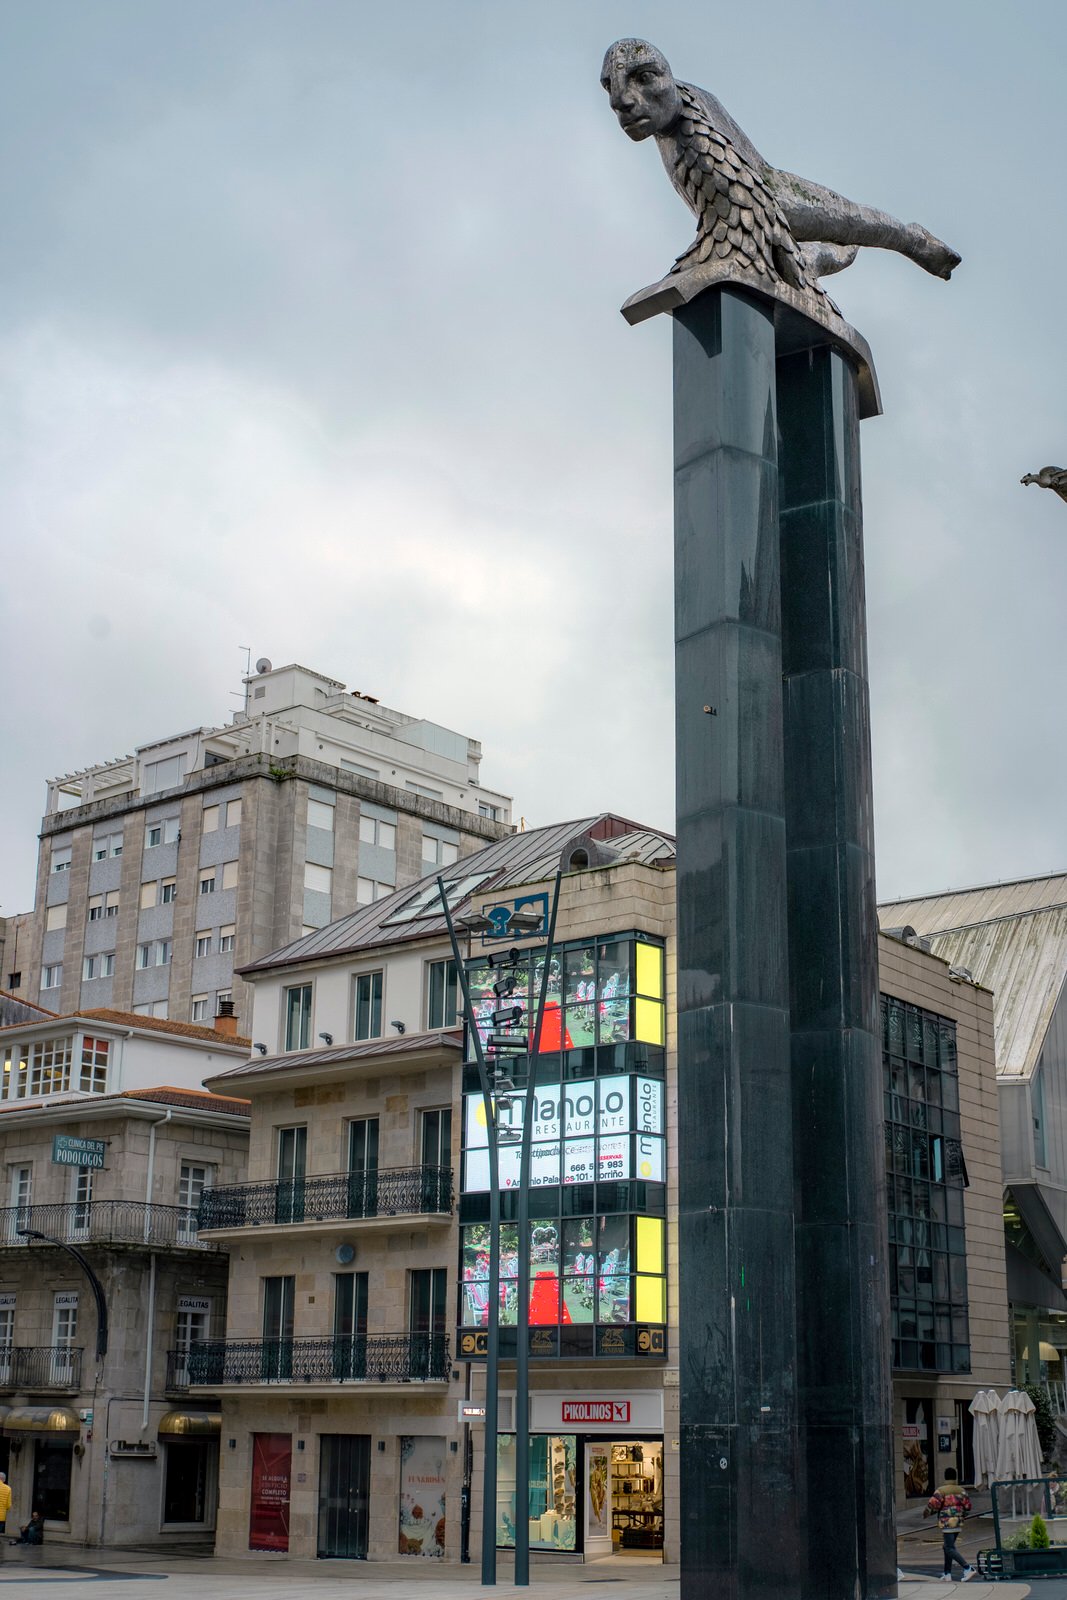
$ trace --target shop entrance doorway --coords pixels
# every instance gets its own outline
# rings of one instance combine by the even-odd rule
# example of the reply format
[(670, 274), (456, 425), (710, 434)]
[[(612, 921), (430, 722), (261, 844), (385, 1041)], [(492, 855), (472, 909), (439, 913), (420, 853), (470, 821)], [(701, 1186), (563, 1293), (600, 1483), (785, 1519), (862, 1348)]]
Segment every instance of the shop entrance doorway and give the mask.
[(322, 1435), (320, 1442), (320, 1463), (317, 1552), (318, 1557), (366, 1559), (368, 1553), (370, 1449), (370, 1437), (365, 1435)]
[[(586, 1450), (588, 1511), (593, 1514), (601, 1458), (607, 1454), (608, 1481), (604, 1507), (610, 1507), (610, 1549), (614, 1554), (662, 1559), (664, 1539), (663, 1466), (663, 1440), (621, 1441), (603, 1445), (598, 1441), (588, 1441)], [(594, 1554), (599, 1540), (589, 1547), (591, 1524), (587, 1524), (587, 1553)]]

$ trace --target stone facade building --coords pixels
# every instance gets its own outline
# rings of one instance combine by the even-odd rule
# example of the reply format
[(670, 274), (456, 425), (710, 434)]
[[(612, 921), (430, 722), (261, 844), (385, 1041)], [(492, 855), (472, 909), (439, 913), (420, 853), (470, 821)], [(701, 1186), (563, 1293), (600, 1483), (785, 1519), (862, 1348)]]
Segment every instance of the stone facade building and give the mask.
[(133, 755), (51, 781), (42, 823), (34, 911), (8, 920), (0, 987), (53, 1011), (106, 1007), (193, 1022), (210, 1021), (223, 1000), (242, 1012), (244, 988), (236, 967), (470, 852), (510, 831), (511, 800), (480, 784), (481, 744), (440, 725), (383, 707), (376, 699), (295, 664), (274, 670), (267, 662), (246, 683), (245, 707), (226, 726), (198, 728), (141, 746)]
[[(0, 1218), (0, 1463), (12, 1486), (12, 1524), (26, 1522), (32, 1509), (43, 1513), (48, 1541), (111, 1545), (211, 1541), (217, 1500), (219, 1423), (211, 1397), (189, 1407), (188, 1348), (225, 1327), (227, 1267), (224, 1249), (197, 1236), (197, 1207), (203, 1186), (234, 1181), (246, 1170), (247, 1102), (187, 1088), (145, 1086), (123, 1092), (58, 1091), (0, 1103), (0, 1153), (5, 1199)], [(201, 1072), (247, 1050), (247, 1041), (202, 1041)], [(124, 1039), (130, 1056), (143, 1041), (128, 1027)], [(79, 1025), (76, 1038), (97, 1044)]]
[[(264, 1053), (211, 1078), (208, 1086), (252, 1101), (248, 1181), (204, 1194), (200, 1232), (232, 1251), (227, 1336), (202, 1345), (192, 1363), (192, 1391), (219, 1397), (223, 1430), (218, 1551), (288, 1550), (294, 1556), (457, 1559), (480, 1543), (488, 1219), (485, 1120), (457, 1020), (457, 987), (436, 883), (432, 878), (260, 959), (243, 974), (255, 990), (253, 1032)], [(607, 814), (515, 836), (478, 852), (443, 877), (455, 916), (544, 907), (556, 866), (564, 872), (535, 1094), (531, 1213), (531, 1549), (576, 1555), (629, 1551), (678, 1556), (676, 1155), (674, 885), (671, 838)], [(881, 939), (888, 1161), (893, 1182), (893, 1231), (885, 1246), (893, 1273), (900, 1502), (919, 1477), (915, 1440), (932, 1472), (946, 1421), (944, 1456), (968, 1471), (968, 1397), (1008, 1373), (997, 1115), (988, 994), (950, 980), (944, 961), (887, 937)], [(503, 1365), (497, 1539), (514, 1543), (515, 1155), (502, 1146), (501, 1335)], [(544, 934), (508, 938), (516, 996), (528, 1006), (536, 993)], [(477, 931), (465, 934), (479, 1016), (494, 1006), (486, 958), (501, 942)], [(506, 1118), (522, 1125), (522, 1076)]]

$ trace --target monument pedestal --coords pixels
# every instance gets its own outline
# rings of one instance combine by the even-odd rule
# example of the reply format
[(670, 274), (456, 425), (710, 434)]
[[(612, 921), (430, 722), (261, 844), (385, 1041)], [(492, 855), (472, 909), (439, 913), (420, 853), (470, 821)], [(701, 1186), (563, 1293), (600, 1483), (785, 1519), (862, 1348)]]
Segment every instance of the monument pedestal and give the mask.
[[(712, 286), (674, 311), (678, 813), (678, 997), (682, 1600), (867, 1600), (895, 1593), (885, 1191), (877, 1012), (877, 958), (858, 456), (860, 366), (813, 320), (808, 343), (791, 309), (784, 336), (781, 306), (744, 288)], [(861, 394), (866, 411), (876, 390), (868, 367)]]

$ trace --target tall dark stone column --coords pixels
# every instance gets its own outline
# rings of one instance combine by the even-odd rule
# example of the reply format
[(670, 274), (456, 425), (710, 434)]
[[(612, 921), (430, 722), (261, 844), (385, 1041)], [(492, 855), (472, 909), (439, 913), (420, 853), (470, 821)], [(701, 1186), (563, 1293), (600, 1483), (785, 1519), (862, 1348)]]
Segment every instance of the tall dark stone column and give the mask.
[(790, 1032), (786, 934), (786, 832), (782, 753), (782, 677), (776, 432), (774, 308), (741, 290), (713, 288), (674, 315), (678, 884), (678, 1014), (682, 1600), (729, 1600), (758, 1595), (766, 1600), (799, 1600), (800, 1580), (792, 1166)]
[(878, 1028), (877, 938), (857, 390), (853, 367), (825, 344), (778, 360), (789, 959), (792, 1031), (800, 1449), (806, 1486), (804, 1600), (862, 1600), (896, 1593), (891, 1431), (891, 1387), (881, 1052)]

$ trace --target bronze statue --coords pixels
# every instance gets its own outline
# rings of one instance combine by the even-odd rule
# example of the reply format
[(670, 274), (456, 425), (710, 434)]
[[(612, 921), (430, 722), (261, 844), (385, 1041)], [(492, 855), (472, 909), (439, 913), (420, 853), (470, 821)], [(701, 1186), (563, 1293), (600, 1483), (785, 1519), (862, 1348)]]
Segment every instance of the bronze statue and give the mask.
[(896, 250), (932, 274), (947, 279), (962, 258), (918, 224), (905, 224), (878, 210), (851, 202), (829, 189), (767, 164), (718, 100), (699, 87), (676, 81), (662, 52), (641, 39), (623, 39), (609, 47), (600, 78), (622, 128), (634, 142), (654, 136), (671, 182), (698, 219), (698, 236), (670, 270), (675, 274), (718, 262), (735, 268), (755, 284), (781, 282), (826, 305), (817, 278), (845, 269), (863, 246)]
[(1038, 473), (1025, 475), (1020, 481), (1023, 485), (1036, 484), (1041, 487), (1049, 488), (1063, 500), (1067, 502), (1067, 469), (1053, 466), (1044, 466)]

